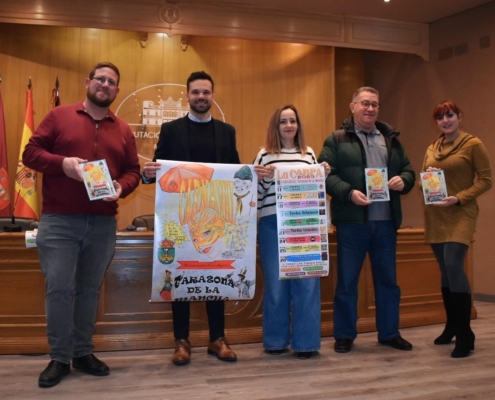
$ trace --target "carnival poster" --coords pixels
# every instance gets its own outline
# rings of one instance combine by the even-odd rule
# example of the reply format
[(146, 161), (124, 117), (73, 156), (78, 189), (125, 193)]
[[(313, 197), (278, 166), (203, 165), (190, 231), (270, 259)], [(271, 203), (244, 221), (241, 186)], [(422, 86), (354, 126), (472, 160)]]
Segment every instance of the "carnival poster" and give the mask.
[(277, 166), (275, 188), (276, 194), (279, 247), (279, 279), (288, 279), (322, 277), (329, 275), (328, 218), (328, 211), (325, 192), (325, 177), (324, 168), (319, 165), (300, 167), (287, 167)]
[(152, 289), (151, 301), (249, 300), (254, 297), (256, 275), (257, 176), (251, 165), (240, 165), (193, 163), (157, 160), (163, 165), (157, 174), (156, 185), (155, 226)]

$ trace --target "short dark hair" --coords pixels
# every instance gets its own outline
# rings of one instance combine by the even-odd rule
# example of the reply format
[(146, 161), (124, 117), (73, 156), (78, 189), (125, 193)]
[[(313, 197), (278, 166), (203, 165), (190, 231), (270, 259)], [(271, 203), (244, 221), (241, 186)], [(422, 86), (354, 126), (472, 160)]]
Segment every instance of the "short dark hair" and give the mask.
[(372, 87), (366, 86), (365, 86), (357, 89), (354, 93), (352, 97), (352, 102), (356, 101), (357, 97), (363, 92), (367, 92), (372, 93), (378, 96), (379, 98), (379, 94), (378, 90)]
[(187, 90), (189, 93), (189, 89), (190, 83), (196, 80), (207, 80), (211, 82), (212, 86), (212, 93), (214, 90), (214, 82), (210, 75), (208, 74), (204, 71), (197, 71), (192, 73), (191, 73), (187, 80)]
[(120, 74), (119, 70), (113, 63), (107, 62), (101, 62), (97, 64), (96, 64), (90, 72), (89, 75), (89, 79), (93, 79), (95, 75), (95, 73), (97, 69), (108, 68), (112, 69), (117, 75), (118, 77), (117, 82), (117, 86), (118, 86), (120, 79)]

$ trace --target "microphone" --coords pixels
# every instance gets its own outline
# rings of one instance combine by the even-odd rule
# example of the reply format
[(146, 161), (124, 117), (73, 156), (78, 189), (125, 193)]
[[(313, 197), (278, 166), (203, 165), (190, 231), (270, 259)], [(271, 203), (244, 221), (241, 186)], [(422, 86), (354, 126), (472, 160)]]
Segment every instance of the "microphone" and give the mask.
[(16, 206), (20, 196), (21, 189), (19, 189), (19, 191), (15, 194), (17, 194), (13, 207), (12, 211), (11, 224), (10, 226), (4, 226), (3, 228), (4, 232), (22, 232), (22, 228), (21, 226), (17, 226), (15, 222), (15, 212)]

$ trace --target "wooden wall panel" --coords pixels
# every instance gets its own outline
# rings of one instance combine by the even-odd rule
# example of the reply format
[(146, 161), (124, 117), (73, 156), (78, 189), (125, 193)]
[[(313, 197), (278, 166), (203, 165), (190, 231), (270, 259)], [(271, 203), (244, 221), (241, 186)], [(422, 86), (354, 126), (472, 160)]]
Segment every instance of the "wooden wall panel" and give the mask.
[(363, 56), (363, 52), (360, 50), (345, 48), (335, 48), (335, 122), (336, 124), (334, 128), (338, 129), (346, 118), (352, 115), (350, 111), (349, 105), (351, 101), (353, 93), (360, 87), (365, 86), (365, 74)]
[[(148, 33), (146, 47), (142, 47), (140, 41), (145, 34), (138, 32), (64, 27), (0, 24), (0, 71), (3, 77), (1, 88), (5, 107), (10, 179), (13, 185), (25, 111), (25, 97), (27, 78), (32, 77), (36, 127), (51, 108), (50, 99), (56, 76), (59, 76), (61, 100), (64, 105), (85, 98), (84, 82), (90, 69), (96, 62), (107, 60), (115, 63), (121, 71), (120, 92), (114, 104), (113, 109), (132, 92), (149, 85), (163, 83), (185, 83), (190, 72), (201, 69), (209, 72), (215, 80), (215, 97), (225, 113), (226, 121), (236, 127), (238, 149), (243, 163), (251, 163), (263, 142), (269, 117), (278, 106), (285, 103), (292, 103), (298, 108), (307, 133), (308, 143), (318, 154), (325, 138), (335, 125), (334, 52), (333, 47), (225, 38), (191, 36), (187, 38), (187, 49), (182, 51), (180, 35), (170, 38), (160, 33)], [(136, 215), (154, 213), (154, 187), (141, 185), (135, 193), (120, 202), (118, 229), (125, 228)]]
[[(94, 340), (97, 350), (114, 350), (174, 347), (171, 310), (170, 303), (149, 303), (152, 282), (151, 270), (153, 247), (153, 235), (149, 232), (126, 233), (118, 233), (116, 253), (108, 269), (100, 293), (96, 329)], [(43, 352), (47, 350), (43, 301), (45, 290), (35, 248), (25, 250), (23, 233), (0, 233), (0, 354)], [(400, 327), (416, 326), (444, 322), (445, 316), (440, 290), (440, 273), (430, 246), (424, 243), (422, 229), (403, 229), (398, 234), (397, 265), (398, 284), (401, 288)], [(258, 261), (255, 297), (249, 301), (226, 301), (226, 323), (227, 335), (231, 343), (261, 342), (261, 332), (263, 290), (264, 282)], [(358, 332), (375, 331), (375, 309), (371, 270), (366, 258), (359, 283)], [(321, 331), (322, 336), (333, 335), (333, 301), (337, 258), (335, 233), (330, 233), (329, 240), (332, 275), (321, 279), (322, 322)], [(206, 345), (208, 340), (208, 327), (204, 302), (192, 302), (191, 307), (191, 340), (196, 345)], [(466, 264), (467, 275), (472, 279), (472, 252), (470, 251)], [(477, 317), (474, 308), (472, 316)]]

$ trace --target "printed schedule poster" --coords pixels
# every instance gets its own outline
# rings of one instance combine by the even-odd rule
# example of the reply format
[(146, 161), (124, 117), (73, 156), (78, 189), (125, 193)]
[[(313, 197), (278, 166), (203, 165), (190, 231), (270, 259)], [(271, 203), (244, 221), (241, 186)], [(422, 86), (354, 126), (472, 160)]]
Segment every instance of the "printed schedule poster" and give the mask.
[(155, 220), (152, 288), (151, 301), (185, 301), (248, 300), (253, 298), (256, 285), (256, 239), (257, 217), (257, 177), (252, 165), (242, 165), (191, 163), (158, 160), (161, 164), (161, 169), (157, 172), (156, 187)]
[(328, 217), (328, 211), (325, 192), (325, 177), (324, 168), (318, 164), (299, 167), (293, 167), (277, 166), (276, 171), (275, 188), (276, 194), (279, 247), (279, 279), (290, 279), (320, 277), (328, 276), (329, 272)]

